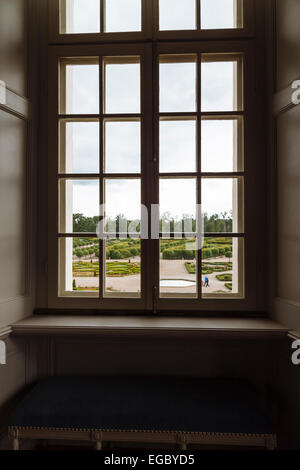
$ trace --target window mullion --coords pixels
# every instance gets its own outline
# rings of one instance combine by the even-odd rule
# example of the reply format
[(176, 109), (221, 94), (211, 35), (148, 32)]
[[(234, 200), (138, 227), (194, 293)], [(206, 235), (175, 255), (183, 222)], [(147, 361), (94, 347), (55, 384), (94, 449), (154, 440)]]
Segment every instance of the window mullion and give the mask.
[[(201, 139), (201, 129), (202, 131), (201, 122), (201, 70), (202, 56), (200, 52), (197, 55), (197, 111), (198, 115), (197, 122), (198, 123), (197, 130), (197, 200), (196, 198), (197, 205), (196, 220), (197, 218), (197, 238), (196, 247), (198, 248), (197, 277), (197, 287), (198, 299), (202, 299), (202, 250), (200, 249), (200, 245), (202, 241), (202, 229), (204, 232), (204, 227), (202, 227), (202, 220), (199, 220), (199, 216), (202, 219), (202, 215), (199, 210), (199, 206), (201, 209), (202, 193), (202, 181), (201, 174), (202, 170)], [(200, 17), (200, 6), (199, 8), (199, 19)], [(197, 3), (200, 5), (200, 2)]]
[[(99, 56), (99, 122), (99, 169), (100, 173), (99, 184), (99, 201), (101, 210), (100, 217), (100, 224), (101, 222), (101, 216), (104, 216), (103, 212), (104, 196), (104, 181), (103, 177), (104, 171), (104, 125), (103, 121), (104, 101), (103, 64), (103, 57)], [(102, 237), (99, 237), (99, 299), (102, 300), (104, 292), (105, 272), (105, 262), (104, 258), (105, 254), (105, 242)], [(105, 0), (101, 0), (101, 21), (103, 21), (103, 1)]]

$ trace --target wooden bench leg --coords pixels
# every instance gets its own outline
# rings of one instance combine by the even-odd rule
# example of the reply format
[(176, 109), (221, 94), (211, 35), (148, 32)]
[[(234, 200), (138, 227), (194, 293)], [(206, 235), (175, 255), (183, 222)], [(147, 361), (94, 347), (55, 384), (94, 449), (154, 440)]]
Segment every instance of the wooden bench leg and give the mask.
[(13, 448), (14, 451), (18, 451), (19, 449), (19, 440), (18, 438), (14, 438), (12, 442)]
[(102, 449), (102, 443), (101, 441), (97, 441), (95, 444), (95, 450), (97, 451), (101, 451)]
[(185, 451), (187, 450), (187, 446), (186, 439), (184, 436), (178, 436), (177, 439), (177, 444), (179, 448), (181, 451)]
[(267, 438), (266, 438), (265, 442), (265, 446), (267, 450), (271, 450), (272, 451), (276, 449), (277, 444), (276, 439), (276, 438), (272, 436)]
[(181, 451), (186, 451), (187, 449), (187, 444), (184, 442), (183, 442), (179, 444), (179, 447)]

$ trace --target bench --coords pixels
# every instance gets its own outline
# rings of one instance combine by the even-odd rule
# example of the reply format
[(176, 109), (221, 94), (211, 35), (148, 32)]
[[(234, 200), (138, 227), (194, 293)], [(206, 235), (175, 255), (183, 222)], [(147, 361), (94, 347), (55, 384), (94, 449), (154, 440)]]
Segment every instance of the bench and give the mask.
[(199, 445), (261, 447), (273, 450), (276, 446), (276, 436), (274, 428), (255, 388), (246, 381), (233, 379), (208, 379), (152, 377), (51, 377), (39, 382), (17, 407), (11, 416), (8, 432), (13, 444), (13, 449), (19, 450), (19, 439), (51, 439), (89, 441), (100, 451), (104, 442), (135, 442), (157, 444), (173, 444), (183, 451), (191, 444)]

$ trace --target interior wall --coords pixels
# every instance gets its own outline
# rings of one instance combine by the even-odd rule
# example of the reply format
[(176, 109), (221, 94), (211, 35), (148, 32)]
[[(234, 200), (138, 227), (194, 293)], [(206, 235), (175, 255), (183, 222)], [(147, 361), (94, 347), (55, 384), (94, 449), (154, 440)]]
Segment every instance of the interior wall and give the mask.
[(21, 340), (9, 338), (9, 325), (31, 314), (35, 303), (35, 206), (36, 202), (35, 191), (35, 124), (35, 107), (39, 96), (29, 78), (34, 60), (34, 48), (29, 56), (29, 32), (34, 30), (29, 8), (34, 0), (0, 0), (0, 81), (2, 82), (0, 108), (0, 340), (6, 344), (6, 364), (0, 364), (0, 437), (5, 425), (5, 413), (9, 410), (9, 406), (18, 394), (31, 381), (28, 372), (28, 348)]
[[(273, 318), (291, 329), (300, 331), (300, 213), (299, 209), (300, 193), (300, 160), (299, 156), (300, 142), (300, 106), (292, 105), (292, 82), (300, 77), (300, 31), (299, 27), (300, 5), (299, 0), (276, 0), (276, 21), (274, 42), (276, 46), (276, 53), (275, 88), (273, 97), (274, 113), (274, 161), (276, 190), (277, 195), (274, 213), (273, 238), (275, 233), (277, 238), (274, 252), (276, 275), (272, 307)], [(299, 401), (300, 379), (300, 366), (293, 365), (291, 360), (293, 339), (287, 339), (283, 347), (280, 351), (280, 363), (277, 386), (284, 408), (283, 433), (286, 447), (295, 448), (300, 448), (300, 405)]]
[(31, 144), (31, 138), (30, 112), (32, 112), (32, 101), (29, 96), (28, 67), (28, 0), (0, 0), (0, 80), (4, 83), (6, 98), (0, 106), (0, 257), (0, 328), (18, 320), (31, 313), (34, 299), (33, 275), (34, 271), (33, 258), (33, 235), (32, 226), (33, 218), (32, 179), (30, 173), (33, 154), (33, 148)]

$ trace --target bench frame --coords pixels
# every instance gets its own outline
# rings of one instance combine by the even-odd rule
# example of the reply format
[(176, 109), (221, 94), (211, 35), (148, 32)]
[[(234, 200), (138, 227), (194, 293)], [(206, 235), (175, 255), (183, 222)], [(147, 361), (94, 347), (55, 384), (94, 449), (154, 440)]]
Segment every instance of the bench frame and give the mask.
[(193, 444), (204, 445), (225, 446), (261, 447), (270, 450), (275, 450), (277, 443), (275, 434), (250, 434), (195, 432), (169, 431), (109, 430), (58, 428), (18, 427), (8, 427), (8, 436), (12, 443), (13, 450), (19, 450), (20, 446), (20, 439), (85, 441), (93, 443), (96, 450), (101, 450), (104, 442), (148, 443), (153, 444), (172, 444), (176, 445), (178, 449), (183, 451), (187, 450), (187, 446)]

